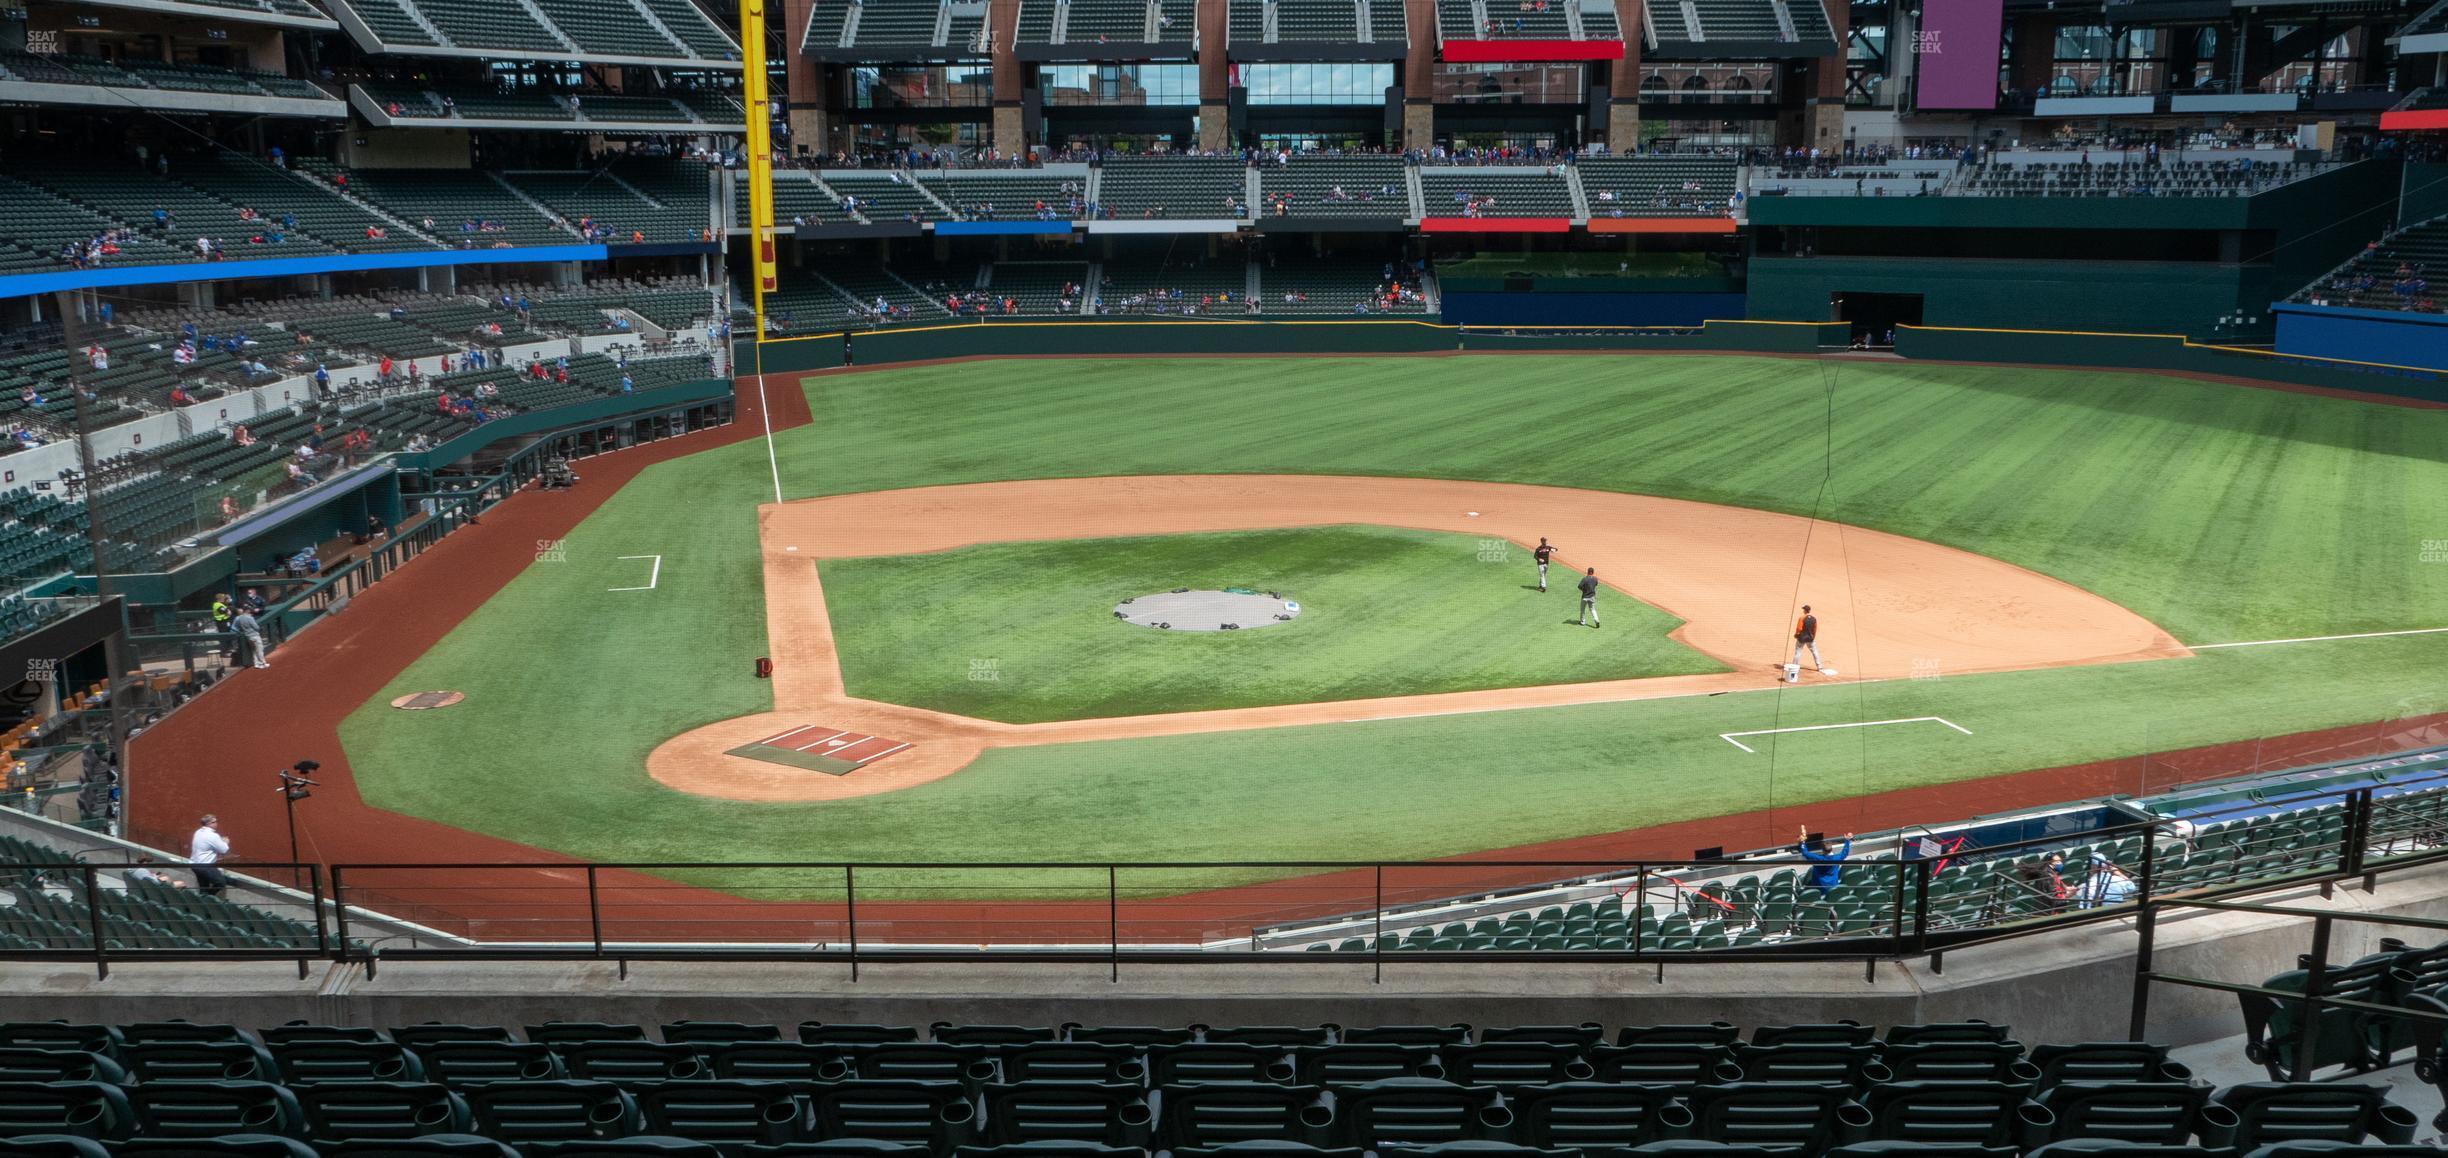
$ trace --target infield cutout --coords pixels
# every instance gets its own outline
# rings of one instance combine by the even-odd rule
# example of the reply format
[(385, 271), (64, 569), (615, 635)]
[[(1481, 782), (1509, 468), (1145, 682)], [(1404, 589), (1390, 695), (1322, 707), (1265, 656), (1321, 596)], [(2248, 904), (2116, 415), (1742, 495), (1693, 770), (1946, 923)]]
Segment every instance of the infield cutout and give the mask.
[(1124, 600), (1113, 609), (1114, 618), (1131, 625), (1164, 630), (1207, 632), (1256, 629), (1289, 622), (1301, 615), (1302, 607), (1298, 601), (1285, 599), (1278, 592), (1262, 592), (1246, 588), (1228, 588), (1221, 590), (1180, 589)]
[(912, 744), (880, 736), (821, 725), (804, 725), (728, 750), (725, 754), (841, 777), (869, 764), (911, 748)]

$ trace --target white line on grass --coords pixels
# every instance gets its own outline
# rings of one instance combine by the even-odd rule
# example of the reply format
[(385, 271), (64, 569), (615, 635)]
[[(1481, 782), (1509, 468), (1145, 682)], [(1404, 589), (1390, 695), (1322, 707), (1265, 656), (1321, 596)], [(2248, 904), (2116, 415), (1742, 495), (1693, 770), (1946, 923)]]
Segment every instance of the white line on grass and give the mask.
[(2185, 645), (2194, 650), (2205, 650), (2358, 639), (2448, 633), (2448, 628), (2431, 628), (2393, 631), (2371, 632), (2271, 640)]
[(1965, 735), (1971, 735), (1971, 731), (1941, 717), (1919, 717), (1862, 722), (1779, 728), (1721, 733), (1720, 737), (1748, 754), (1756, 751), (1734, 737), (1826, 730), (1856, 728), (1922, 722), (1936, 722)]
[(661, 555), (617, 556), (622, 561), (645, 559), (652, 560), (649, 583), (643, 586), (607, 588), (608, 591), (617, 592), (652, 590), (658, 586)]
[[(776, 504), (783, 502), (782, 490), (779, 478), (778, 465), (770, 416), (770, 408), (767, 398), (765, 376), (761, 369), (761, 352), (758, 356), (759, 369), (756, 377), (760, 402), (760, 415), (764, 428), (764, 435), (767, 446)], [(761, 315), (757, 321), (762, 324)]]

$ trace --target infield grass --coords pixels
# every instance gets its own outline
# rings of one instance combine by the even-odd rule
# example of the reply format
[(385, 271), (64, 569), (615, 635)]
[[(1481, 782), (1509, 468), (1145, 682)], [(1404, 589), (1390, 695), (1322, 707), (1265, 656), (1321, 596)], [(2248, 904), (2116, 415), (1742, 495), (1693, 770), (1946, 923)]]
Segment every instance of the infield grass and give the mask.
[[(342, 732), (362, 793), (376, 805), (597, 860), (1350, 859), (1436, 856), (2438, 709), (2448, 634), (2234, 649), (2182, 660), (1596, 706), (996, 751), (960, 775), (902, 792), (818, 806), (755, 806), (684, 796), (643, 775), (645, 753), (684, 729), (771, 706), (748, 661), (765, 651), (754, 506), (771, 498), (763, 446), (750, 442), (653, 467), (568, 537), (568, 564), (536, 564), (347, 721)], [(777, 437), (783, 482), (793, 497), (928, 484), (1058, 476), (1236, 471), (1406, 475), (1613, 489), (1823, 516), (1988, 554), (2102, 593), (2196, 644), (2448, 626), (2448, 565), (2425, 561), (2424, 541), (2447, 539), (2448, 414), (2129, 373), (1744, 358), (1486, 356), (1445, 359), (1049, 360), (959, 364), (811, 379), (815, 424)], [(1716, 736), (1721, 731), (1939, 714), (1973, 730), (1880, 727), (1747, 757)], [(438, 686), (468, 693), (451, 712), (391, 712), (386, 698)], [(606, 593), (635, 581), (617, 555), (664, 554), (657, 592)], [(947, 872), (909, 886), (955, 894), (998, 883)]]
[[(1568, 629), (1580, 606), (1567, 572), (1542, 600), (1527, 552), (1462, 535), (1376, 526), (992, 544), (932, 554), (827, 560), (819, 568), (849, 695), (1019, 723), (1726, 671), (1724, 665), (1665, 637), (1682, 621), (1616, 591), (1601, 598), (1605, 629)], [(1115, 619), (1118, 600), (1185, 587), (1271, 589), (1303, 604), (1296, 620), (1232, 632), (1163, 631)]]

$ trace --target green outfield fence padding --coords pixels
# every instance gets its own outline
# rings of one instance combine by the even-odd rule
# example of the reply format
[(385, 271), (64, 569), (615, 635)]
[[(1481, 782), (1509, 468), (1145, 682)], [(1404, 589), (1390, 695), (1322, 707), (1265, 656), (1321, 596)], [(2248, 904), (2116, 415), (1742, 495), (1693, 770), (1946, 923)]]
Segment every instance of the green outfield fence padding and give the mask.
[(1896, 331), (1896, 353), (1911, 359), (2188, 372), (2427, 401), (2448, 403), (2448, 373), (2419, 368), (2282, 355), (2250, 348), (2205, 345), (2172, 335), (1901, 326)]
[[(1609, 351), (1801, 353), (1846, 342), (1845, 324), (1713, 320), (1694, 330), (1609, 329), (1598, 327), (1456, 327), (1431, 319), (1311, 320), (1082, 319), (938, 324), (851, 331), (852, 357), (857, 366), (874, 366), (933, 359), (988, 356), (1401, 354), (1408, 353), (1599, 350)], [(767, 340), (760, 349), (745, 339), (735, 345), (735, 364), (742, 375), (761, 367), (776, 374), (842, 366), (842, 331)]]

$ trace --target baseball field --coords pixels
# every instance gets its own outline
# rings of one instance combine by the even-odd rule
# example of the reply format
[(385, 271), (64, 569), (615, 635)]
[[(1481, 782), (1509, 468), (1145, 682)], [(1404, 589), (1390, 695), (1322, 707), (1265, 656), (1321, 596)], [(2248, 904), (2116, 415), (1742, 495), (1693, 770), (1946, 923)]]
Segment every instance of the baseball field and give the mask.
[[(1990, 807), (1976, 781), (2014, 773), (2448, 710), (2438, 673), (2448, 662), (2448, 412), (2138, 373), (1726, 356), (1441, 358), (1027, 359), (772, 378), (769, 391), (804, 391), (812, 423), (647, 467), (346, 719), (340, 734), (356, 788), (371, 806), (595, 861), (1128, 861), (1413, 859), (1482, 852), (1775, 808), (1824, 828), (1851, 827), (1851, 799), (1960, 784), (1947, 819)], [(1120, 601), (1176, 588), (1272, 590), (1303, 605), (1298, 620), (1236, 633), (1161, 632), (1115, 619)], [(1834, 675), (1780, 682), (1793, 613), (1815, 604)], [(1598, 567), (1603, 630), (1577, 627), (1571, 581)], [(1538, 593), (1528, 548), (1543, 534), (1559, 545), (1558, 591)], [(905, 873), (907, 895), (958, 895), (981, 875)], [(391, 698), (441, 688), (467, 694), (444, 711), (394, 711)], [(1255, 867), (1182, 875), (1183, 888), (1286, 875)], [(804, 745), (829, 771), (733, 753)]]

